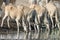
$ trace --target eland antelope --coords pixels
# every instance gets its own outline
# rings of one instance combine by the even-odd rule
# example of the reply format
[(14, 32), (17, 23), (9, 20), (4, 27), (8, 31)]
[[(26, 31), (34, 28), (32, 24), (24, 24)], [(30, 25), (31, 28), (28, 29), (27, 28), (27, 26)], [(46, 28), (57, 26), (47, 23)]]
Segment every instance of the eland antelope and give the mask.
[[(39, 32), (39, 28), (38, 24), (41, 24), (41, 17), (44, 16), (42, 15), (46, 13), (45, 8), (42, 6), (40, 6), (36, 4), (32, 4), (31, 6), (30, 4), (30, 8), (32, 8), (36, 10), (37, 14), (37, 16), (35, 18), (35, 24), (37, 24), (37, 28)], [(38, 18), (38, 22), (37, 20)]]
[[(23, 6), (23, 12), (24, 12), (22, 20), (23, 20), (22, 24), (23, 22), (23, 27), (25, 27), (25, 31), (28, 24), (29, 27), (30, 32), (31, 30), (31, 23), (30, 19), (37, 14), (33, 12), (35, 12), (35, 10), (26, 6)], [(25, 23), (24, 21), (25, 18)], [(27, 25), (26, 23), (27, 21)], [(33, 17), (33, 19), (34, 19), (34, 18)]]
[[(16, 7), (10, 3), (10, 4), (4, 6), (4, 12), (5, 14), (3, 18), (2, 19), (1, 28), (3, 25), (3, 23), (7, 16), (7, 23), (9, 28), (10, 28), (9, 21), (11, 17), (11, 19), (15, 19), (15, 20), (17, 24), (17, 37), (18, 39), (19, 29), (19, 20), (23, 14), (23, 10), (22, 12), (23, 7), (21, 5), (20, 7), (18, 6)], [(1, 4), (4, 5), (6, 3)]]
[[(57, 7), (53, 4), (53, 2), (50, 2), (46, 4), (45, 7), (47, 10), (48, 11), (48, 14), (50, 18), (52, 23), (52, 28), (55, 26), (53, 22), (53, 17), (55, 17), (56, 20), (56, 22), (59, 22), (57, 17)], [(59, 23), (57, 24), (59, 29)], [(55, 16), (54, 16), (55, 15)]]

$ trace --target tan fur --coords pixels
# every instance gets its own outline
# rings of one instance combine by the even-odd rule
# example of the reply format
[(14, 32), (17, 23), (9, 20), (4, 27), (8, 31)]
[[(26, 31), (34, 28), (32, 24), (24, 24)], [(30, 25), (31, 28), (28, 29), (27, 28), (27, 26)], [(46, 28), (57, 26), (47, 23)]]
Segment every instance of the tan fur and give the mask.
[(18, 8), (12, 5), (13, 4), (8, 4), (10, 5), (5, 6), (5, 15), (9, 16), (13, 19), (18, 18), (19, 20), (22, 15), (22, 8)]
[[(54, 27), (53, 24), (53, 19), (51, 19), (55, 16), (53, 16), (55, 13), (56, 22), (58, 22), (57, 13), (57, 7), (51, 2), (50, 2), (46, 4), (45, 7), (47, 10), (52, 22), (52, 27)], [(59, 27), (59, 24), (58, 25)]]
[[(37, 18), (35, 18), (35, 23), (37, 24), (37, 28), (39, 32), (39, 28), (38, 24), (42, 22), (41, 21), (40, 19), (44, 12), (45, 12), (45, 8), (36, 4), (33, 4), (29, 7), (35, 9), (37, 13)], [(37, 20), (38, 17), (38, 22)]]
[(56, 9), (56, 5), (55, 7), (53, 3), (49, 3), (45, 5), (47, 10), (48, 10), (49, 13), (50, 11), (49, 15), (52, 16), (53, 16), (54, 13)]
[(1, 28), (3, 25), (3, 23), (7, 16), (7, 22), (9, 29), (10, 27), (9, 22), (10, 18), (15, 19), (15, 20), (17, 24), (17, 37), (18, 39), (19, 31), (19, 21), (23, 13), (22, 9), (24, 8), (22, 6), (21, 8), (17, 6), (16, 8), (14, 5), (10, 4), (7, 5), (5, 5), (4, 8), (4, 12), (5, 14), (3, 18), (2, 19)]
[[(33, 16), (29, 14), (33, 14), (31, 12), (34, 10), (26, 6), (23, 6), (23, 10), (24, 14), (23, 15), (23, 19), (22, 20), (24, 21), (26, 17), (26, 20), (29, 24), (29, 28), (30, 26), (30, 18)], [(25, 24), (23, 21), (23, 27), (27, 27), (28, 24)], [(25, 30), (25, 29), (24, 28), (24, 30)], [(30, 28), (30, 30), (31, 30), (31, 29)]]
[(24, 14), (25, 15), (29, 14), (33, 9), (26, 6), (23, 6), (23, 10)]
[(38, 19), (41, 17), (45, 10), (45, 8), (41, 6), (34, 4), (29, 7), (32, 8), (36, 10), (37, 14), (37, 15), (39, 18)]

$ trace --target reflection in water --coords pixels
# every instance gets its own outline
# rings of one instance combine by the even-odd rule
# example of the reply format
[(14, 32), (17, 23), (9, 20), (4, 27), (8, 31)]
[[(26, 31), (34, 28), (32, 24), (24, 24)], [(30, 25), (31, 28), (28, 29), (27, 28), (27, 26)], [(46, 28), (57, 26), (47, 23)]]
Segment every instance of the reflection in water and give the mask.
[(40, 39), (44, 39), (42, 40), (48, 39), (49, 35), (49, 31), (41, 31), (40, 35)]
[[(54, 29), (52, 31), (48, 31), (44, 29), (45, 30), (43, 30), (39, 32), (35, 32), (33, 31), (25, 33), (27, 32), (20, 32), (19, 35), (19, 39), (30, 40), (36, 39), (39, 40), (49, 40), (47, 39), (52, 40), (60, 40), (60, 30)], [(16, 39), (17, 34), (15, 30), (15, 32), (11, 31), (13, 32), (10, 31), (5, 33), (1, 32), (3, 33), (0, 32), (0, 39)], [(9, 32), (10, 32), (10, 33), (9, 34)]]

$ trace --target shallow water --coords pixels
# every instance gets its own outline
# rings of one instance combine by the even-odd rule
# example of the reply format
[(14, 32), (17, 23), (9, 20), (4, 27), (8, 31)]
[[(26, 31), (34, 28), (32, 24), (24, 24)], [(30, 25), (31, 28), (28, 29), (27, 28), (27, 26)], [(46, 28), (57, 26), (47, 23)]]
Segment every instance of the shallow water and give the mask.
[[(45, 40), (60, 40), (60, 30), (56, 29), (51, 30), (53, 31), (48, 31), (45, 29), (41, 30), (39, 31), (41, 32), (33, 32), (35, 31), (27, 32), (28, 33), (21, 31), (20, 31), (19, 35), (19, 39), (30, 40), (34, 40), (32, 39), (36, 40), (34, 39)], [(17, 39), (16, 36), (17, 36), (17, 32), (15, 31), (3, 31), (3, 29), (0, 33), (0, 39)]]

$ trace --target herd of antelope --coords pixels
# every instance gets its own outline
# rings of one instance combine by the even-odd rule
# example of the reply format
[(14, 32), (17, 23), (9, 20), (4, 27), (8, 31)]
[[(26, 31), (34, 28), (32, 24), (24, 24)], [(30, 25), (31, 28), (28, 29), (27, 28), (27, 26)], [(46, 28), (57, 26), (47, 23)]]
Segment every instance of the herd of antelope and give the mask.
[[(3, 23), (6, 18), (7, 18), (7, 22), (9, 29), (10, 27), (9, 22), (10, 18), (15, 20), (17, 24), (17, 32), (19, 32), (19, 26), (22, 24), (22, 27), (25, 29), (23, 30), (27, 32), (29, 28), (30, 32), (31, 30), (31, 24), (35, 25), (33, 26), (36, 31), (37, 29), (39, 33), (40, 27), (40, 25), (44, 23), (45, 22), (41, 22), (44, 21), (45, 17), (49, 23), (49, 19), (48, 21), (49, 17), (51, 21), (51, 27), (50, 24), (46, 25), (46, 27), (49, 31), (50, 27), (53, 28), (57, 25), (58, 29), (59, 28), (59, 24), (58, 15), (57, 16), (58, 13), (57, 8), (54, 4), (53, 2), (50, 2), (43, 6), (36, 4), (32, 4), (28, 7), (23, 5), (18, 5), (16, 6), (11, 3), (10, 3), (7, 5), (5, 5), (4, 1), (1, 7), (1, 8), (5, 15), (4, 16), (2, 19), (1, 27), (3, 27)], [(23, 20), (22, 21), (22, 23), (20, 23), (19, 20)], [(56, 20), (56, 23), (52, 22)], [(33, 20), (33, 22), (29, 21), (32, 20)], [(52, 19), (55, 18), (55, 20)], [(21, 18), (22, 18), (23, 19), (21, 19)], [(55, 25), (54, 26), (54, 24), (55, 24)], [(28, 28), (28, 29), (27, 30), (27, 28)]]

